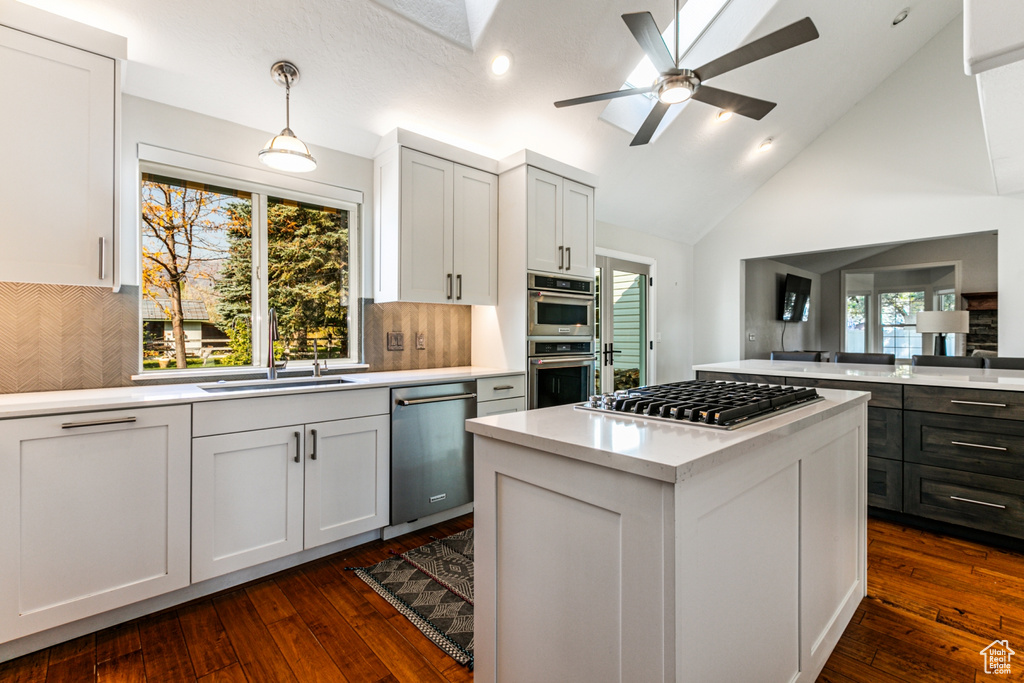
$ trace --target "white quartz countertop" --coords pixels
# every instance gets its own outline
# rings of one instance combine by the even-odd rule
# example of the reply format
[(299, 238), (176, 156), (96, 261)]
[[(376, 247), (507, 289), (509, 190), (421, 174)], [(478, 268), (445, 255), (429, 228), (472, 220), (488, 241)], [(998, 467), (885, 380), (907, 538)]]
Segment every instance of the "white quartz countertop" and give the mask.
[[(322, 386), (291, 386), (295, 383), (308, 382), (313, 378), (306, 376), (273, 380), (274, 390), (260, 389), (211, 393), (201, 387), (217, 386), (217, 383), (154, 385), (96, 389), (0, 394), (0, 419), (70, 413), (74, 413), (258, 397), (286, 394), (352, 390), (361, 388), (403, 386), (451, 381), (464, 381), (511, 374), (522, 374), (522, 371), (476, 366), (463, 366), (446, 368), (328, 375), (323, 380), (342, 378), (348, 381), (342, 384), (326, 384)], [(265, 384), (267, 382), (239, 380), (223, 384)]]
[(913, 367), (908, 364), (898, 364), (894, 366), (820, 362), (778, 361), (752, 359), (699, 365), (694, 366), (695, 371), (773, 375), (774, 376), (889, 383), (910, 385), (956, 387), (1016, 391), (1024, 391), (1024, 370), (996, 370), (967, 368)]
[(671, 423), (635, 416), (579, 410), (572, 406), (563, 406), (483, 417), (467, 421), (467, 430), (475, 434), (650, 478), (673, 483), (806, 429), (835, 415), (867, 403), (870, 393), (820, 389), (818, 393), (826, 399), (729, 431), (685, 423)]

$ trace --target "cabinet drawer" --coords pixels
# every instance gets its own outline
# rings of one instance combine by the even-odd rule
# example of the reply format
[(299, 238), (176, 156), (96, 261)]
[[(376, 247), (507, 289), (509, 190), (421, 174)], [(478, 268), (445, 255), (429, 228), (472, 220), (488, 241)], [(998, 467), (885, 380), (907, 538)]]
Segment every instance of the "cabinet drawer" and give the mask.
[(894, 511), (900, 511), (902, 507), (903, 490), (902, 483), (902, 474), (903, 464), (899, 461), (868, 456), (867, 463), (868, 487), (868, 505)]
[(697, 371), (697, 379), (713, 381), (717, 380), (760, 383), (761, 384), (771, 384), (780, 385), (785, 383), (784, 377), (777, 376), (754, 374), (730, 373), (723, 372)]
[(526, 404), (525, 397), (516, 397), (518, 398), (503, 399), (494, 401), (482, 402), (477, 402), (477, 417), (483, 417), (493, 415), (524, 411), (526, 410)]
[(477, 402), (481, 402), (525, 396), (525, 376), (521, 374), (477, 379)]
[(343, 390), (302, 394), (292, 394), (230, 400), (199, 402), (193, 404), (193, 436), (197, 437), (332, 420), (359, 417), (389, 413), (389, 388)]
[(1013, 421), (945, 415), (907, 411), (905, 415), (905, 460), (913, 462), (990, 475), (1024, 480), (1024, 423)]
[(903, 459), (903, 412), (897, 409), (868, 407), (868, 454), (873, 457), (899, 460)]
[(1024, 420), (1024, 392), (996, 391), (975, 389), (907, 386), (905, 390), (905, 409), (910, 410), (994, 418)]
[(908, 463), (904, 465), (904, 511), (910, 514), (1024, 539), (1024, 482), (996, 477)]
[(840, 380), (829, 380), (800, 377), (786, 377), (785, 383), (795, 386), (799, 386), (867, 392), (871, 393), (871, 398), (868, 404), (871, 407), (899, 409), (903, 408), (903, 385), (874, 382), (863, 382)]

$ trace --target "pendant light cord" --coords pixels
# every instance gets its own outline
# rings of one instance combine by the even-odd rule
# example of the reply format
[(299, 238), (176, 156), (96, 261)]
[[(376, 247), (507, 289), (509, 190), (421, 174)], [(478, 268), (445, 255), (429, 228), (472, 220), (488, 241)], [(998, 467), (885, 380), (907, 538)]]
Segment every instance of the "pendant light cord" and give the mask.
[(289, 74), (285, 73), (286, 101), (286, 128), (290, 131), (290, 90), (291, 78)]
[(679, 36), (680, 32), (679, 21), (679, 0), (675, 0), (675, 15), (674, 20), (675, 32), (674, 30), (675, 38), (675, 67), (679, 69), (679, 62), (680, 58), (679, 49)]

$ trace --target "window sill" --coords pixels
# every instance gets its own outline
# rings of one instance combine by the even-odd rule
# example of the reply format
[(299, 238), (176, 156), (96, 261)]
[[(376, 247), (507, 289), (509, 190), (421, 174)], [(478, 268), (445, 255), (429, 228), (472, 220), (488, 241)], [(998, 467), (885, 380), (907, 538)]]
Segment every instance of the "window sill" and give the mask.
[[(193, 384), (211, 382), (222, 380), (253, 380), (266, 378), (266, 368), (248, 366), (233, 368), (204, 370), (200, 369), (186, 370), (161, 370), (146, 371), (131, 376), (131, 381), (138, 385), (161, 384)], [(323, 371), (323, 376), (339, 375), (367, 371), (370, 365), (362, 363), (339, 363)], [(277, 372), (280, 378), (297, 378), (312, 375), (312, 364), (303, 365), (295, 364)]]

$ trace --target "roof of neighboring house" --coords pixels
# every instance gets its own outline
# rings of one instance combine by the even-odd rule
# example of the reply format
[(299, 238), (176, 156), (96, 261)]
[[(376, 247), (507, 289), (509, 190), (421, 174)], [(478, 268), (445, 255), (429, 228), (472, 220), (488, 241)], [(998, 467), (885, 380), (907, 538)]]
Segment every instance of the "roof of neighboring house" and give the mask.
[[(158, 299), (143, 299), (142, 320), (171, 320), (169, 313), (171, 306), (171, 301), (168, 297)], [(209, 315), (205, 303), (200, 300), (182, 300), (184, 320), (189, 321), (209, 321)]]

